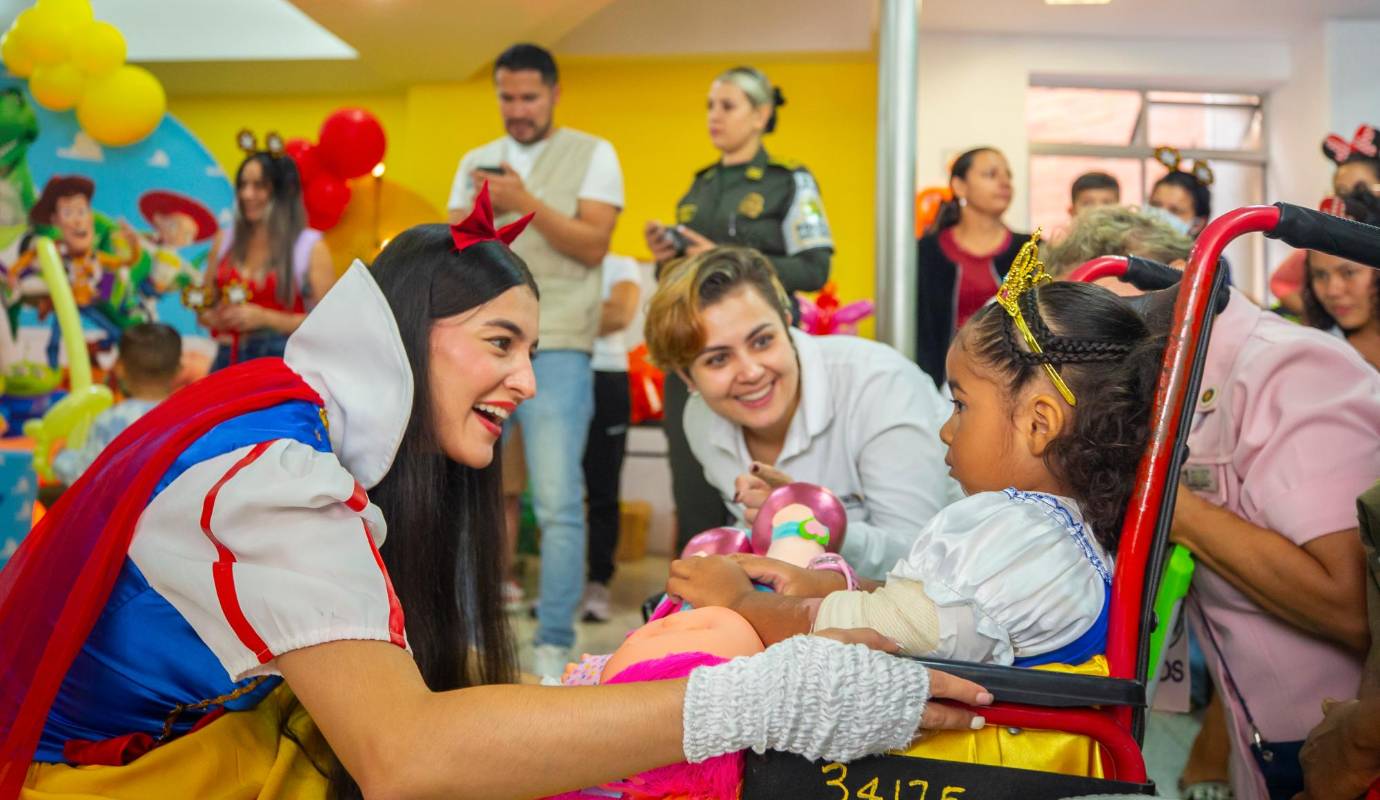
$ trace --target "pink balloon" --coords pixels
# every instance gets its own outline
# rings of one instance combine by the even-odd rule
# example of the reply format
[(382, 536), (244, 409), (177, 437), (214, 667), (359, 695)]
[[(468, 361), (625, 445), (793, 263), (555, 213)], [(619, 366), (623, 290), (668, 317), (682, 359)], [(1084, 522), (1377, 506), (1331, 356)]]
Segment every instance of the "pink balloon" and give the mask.
[(834, 494), (825, 488), (811, 483), (795, 482), (774, 490), (759, 509), (751, 536), (751, 551), (760, 555), (766, 553), (772, 541), (772, 520), (778, 511), (791, 504), (805, 505), (813, 511), (815, 519), (829, 529), (829, 543), (826, 551), (838, 552), (843, 543), (847, 520), (846, 512), (842, 504)]
[(713, 555), (725, 555), (735, 553), (751, 553), (752, 549), (747, 532), (740, 529), (729, 527), (718, 527), (701, 532), (690, 539), (681, 553), (682, 558)]

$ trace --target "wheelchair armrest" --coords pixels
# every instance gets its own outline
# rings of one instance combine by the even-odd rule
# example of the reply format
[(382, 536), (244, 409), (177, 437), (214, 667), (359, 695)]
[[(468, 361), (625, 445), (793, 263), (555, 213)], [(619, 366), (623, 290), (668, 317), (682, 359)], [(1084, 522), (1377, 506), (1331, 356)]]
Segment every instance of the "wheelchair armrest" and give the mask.
[(935, 658), (915, 659), (932, 668), (976, 682), (992, 693), (996, 701), (1054, 708), (1072, 708), (1094, 706), (1119, 706), (1142, 707), (1146, 704), (1145, 686), (1137, 681), (1096, 676), (1068, 674), (1023, 668), (955, 661)]

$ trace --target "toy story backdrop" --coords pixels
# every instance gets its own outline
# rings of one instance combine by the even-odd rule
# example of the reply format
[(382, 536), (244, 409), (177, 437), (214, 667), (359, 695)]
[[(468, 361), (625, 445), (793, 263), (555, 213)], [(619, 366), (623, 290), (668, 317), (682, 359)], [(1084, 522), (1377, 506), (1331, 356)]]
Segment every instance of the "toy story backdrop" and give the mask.
[[(18, 436), (25, 421), (43, 415), (64, 395), (64, 355), (49, 289), (35, 257), (34, 239), (46, 235), (57, 245), (79, 313), (82, 332), (96, 365), (109, 367), (121, 329), (138, 321), (155, 320), (170, 324), (182, 334), (190, 371), (204, 373), (215, 347), (182, 300), (182, 289), (197, 282), (215, 233), (232, 222), (234, 195), (229, 179), (200, 142), (171, 116), (164, 115), (151, 135), (132, 145), (113, 147), (100, 144), (80, 127), (76, 113), (51, 111), (36, 103), (25, 81), (0, 76), (0, 261), (5, 279), (0, 284), (8, 324), (0, 326), (0, 373), (4, 379), (0, 410), (7, 436)], [(30, 448), (0, 446), (0, 564), (4, 563), (28, 529), (37, 485)]]
[[(156, 319), (171, 325), (185, 335), (189, 351), (211, 347), (192, 312), (181, 303), (181, 289), (200, 271), (215, 232), (232, 220), (233, 189), (224, 173), (206, 149), (179, 123), (167, 114), (149, 137), (128, 147), (105, 147), (80, 128), (74, 113), (50, 111), (35, 103), (24, 82), (0, 77), (0, 260), (10, 272), (8, 306), (19, 307), (16, 342), (20, 360), (54, 363), (49, 345), (53, 338), (41, 304), (24, 301), (39, 294), (25, 258), (27, 240), (34, 232), (51, 236), (64, 254), (88, 338), (98, 345), (135, 319)], [(45, 199), (44, 187), (54, 183)]]

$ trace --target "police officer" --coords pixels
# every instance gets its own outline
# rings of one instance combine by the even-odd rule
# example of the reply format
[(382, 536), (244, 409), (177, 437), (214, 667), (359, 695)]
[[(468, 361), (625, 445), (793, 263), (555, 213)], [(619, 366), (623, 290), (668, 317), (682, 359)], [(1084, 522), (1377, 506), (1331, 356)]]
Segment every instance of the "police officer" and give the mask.
[[(785, 103), (781, 94), (758, 69), (741, 65), (719, 75), (711, 86), (708, 101), (708, 129), (712, 144), (722, 153), (719, 161), (699, 171), (677, 208), (675, 221), (670, 225), (650, 220), (643, 229), (647, 244), (660, 266), (680, 256), (693, 255), (723, 243), (754, 247), (771, 260), (794, 305), (794, 291), (819, 291), (828, 279), (833, 243), (816, 182), (810, 172), (798, 163), (772, 158), (762, 145), (762, 136), (775, 128), (777, 108)], [(679, 545), (699, 531), (725, 524), (726, 513), (716, 490), (707, 483), (684, 438), (681, 423), (688, 390), (678, 376), (666, 376), (665, 423), (677, 513)]]

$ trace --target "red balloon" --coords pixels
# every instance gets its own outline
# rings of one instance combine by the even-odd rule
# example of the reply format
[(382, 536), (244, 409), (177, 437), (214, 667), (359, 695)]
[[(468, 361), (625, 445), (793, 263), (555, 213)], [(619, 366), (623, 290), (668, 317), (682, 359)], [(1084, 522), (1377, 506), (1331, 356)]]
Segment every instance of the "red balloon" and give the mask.
[(369, 111), (359, 108), (345, 108), (337, 111), (328, 116), (323, 123), (319, 133), (317, 150), (325, 167), (338, 177), (345, 179), (356, 178), (370, 172), (383, 158), (386, 147), (386, 138), (382, 127), (378, 121)]
[(299, 174), (300, 182), (303, 187), (313, 182), (325, 169), (316, 145), (303, 138), (295, 138), (287, 141), (284, 145), (284, 153), (293, 159)]
[(329, 230), (339, 222), (351, 198), (351, 190), (344, 181), (328, 173), (322, 173), (306, 186), (304, 194), (304, 201), (310, 226), (319, 230)]

